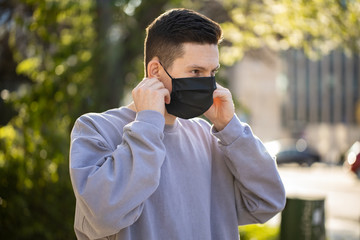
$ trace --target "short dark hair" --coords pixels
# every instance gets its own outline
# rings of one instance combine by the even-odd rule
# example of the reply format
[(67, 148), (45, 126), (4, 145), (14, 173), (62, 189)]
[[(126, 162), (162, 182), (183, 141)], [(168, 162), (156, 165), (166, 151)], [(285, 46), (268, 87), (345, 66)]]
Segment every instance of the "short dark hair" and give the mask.
[(147, 75), (147, 68), (148, 64), (154, 57), (158, 57), (165, 68), (170, 68), (174, 60), (183, 55), (182, 43), (189, 43), (212, 44), (219, 44), (222, 39), (222, 31), (220, 25), (207, 17), (192, 10), (184, 9), (173, 9), (164, 13), (155, 19), (146, 29), (146, 36), (144, 44), (144, 53), (145, 75)]

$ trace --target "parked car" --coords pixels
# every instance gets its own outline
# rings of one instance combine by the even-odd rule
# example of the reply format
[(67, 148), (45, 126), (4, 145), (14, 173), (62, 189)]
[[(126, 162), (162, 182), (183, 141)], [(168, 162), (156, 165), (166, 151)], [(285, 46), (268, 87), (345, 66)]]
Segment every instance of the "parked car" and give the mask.
[(346, 153), (345, 155), (344, 164), (345, 168), (349, 169), (352, 172), (360, 179), (360, 141), (356, 141), (349, 149)]
[(305, 139), (301, 138), (299, 139), (284, 139), (268, 142), (264, 144), (266, 148), (271, 155), (275, 156), (278, 164), (293, 163), (297, 163), (300, 165), (304, 165), (310, 166), (316, 162), (321, 162), (321, 157), (317, 150), (311, 147)]

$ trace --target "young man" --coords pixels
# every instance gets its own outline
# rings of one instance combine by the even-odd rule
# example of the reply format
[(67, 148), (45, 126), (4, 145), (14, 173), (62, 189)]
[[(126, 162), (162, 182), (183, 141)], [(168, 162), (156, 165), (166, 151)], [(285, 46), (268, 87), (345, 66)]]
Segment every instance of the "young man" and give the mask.
[[(234, 107), (230, 91), (215, 83), (215, 74), (219, 66), (218, 43), (222, 40), (221, 26), (204, 16), (186, 9), (174, 9), (158, 17), (147, 29), (147, 36), (145, 40), (145, 77), (132, 92), (133, 101), (130, 105), (98, 114), (87, 114), (78, 118), (71, 134), (70, 173), (76, 198), (75, 231), (78, 239), (145, 239), (149, 240), (186, 239), (239, 239), (237, 225), (265, 222), (283, 209), (285, 202), (285, 192), (274, 159), (268, 154), (260, 140), (253, 135), (249, 126), (241, 122), (234, 113)], [(204, 113), (211, 122), (212, 126), (200, 118), (193, 118)]]

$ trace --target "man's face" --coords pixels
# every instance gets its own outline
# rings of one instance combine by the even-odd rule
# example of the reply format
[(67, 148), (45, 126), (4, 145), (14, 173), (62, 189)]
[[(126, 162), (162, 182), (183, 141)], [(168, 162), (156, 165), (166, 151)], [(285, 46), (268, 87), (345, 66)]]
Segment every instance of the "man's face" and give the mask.
[[(187, 43), (183, 43), (183, 50), (184, 54), (180, 57), (175, 59), (172, 65), (169, 69), (166, 69), (173, 78), (203, 77), (214, 76), (219, 67), (219, 57), (218, 46), (215, 44), (207, 44)], [(166, 88), (171, 92), (172, 88), (171, 80), (169, 76), (163, 71), (161, 78)]]

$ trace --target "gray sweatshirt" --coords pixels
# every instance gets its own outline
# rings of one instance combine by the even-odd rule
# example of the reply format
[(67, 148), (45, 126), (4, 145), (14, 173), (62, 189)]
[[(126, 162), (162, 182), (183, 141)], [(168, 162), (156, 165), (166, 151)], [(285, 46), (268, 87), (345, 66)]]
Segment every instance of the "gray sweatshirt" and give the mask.
[(177, 118), (175, 125), (165, 125), (164, 117), (160, 113), (148, 110), (137, 113), (125, 107), (98, 114), (92, 113), (81, 116), (75, 123), (71, 136), (70, 163), (70, 174), (76, 198), (75, 231), (78, 239), (167, 240), (202, 240), (239, 239), (237, 226), (254, 223), (263, 223), (282, 210), (285, 204), (285, 192), (274, 160), (268, 153), (259, 139), (253, 135), (249, 126), (241, 122), (235, 115), (229, 124), (222, 131), (217, 132), (205, 121), (199, 118), (187, 120)]

